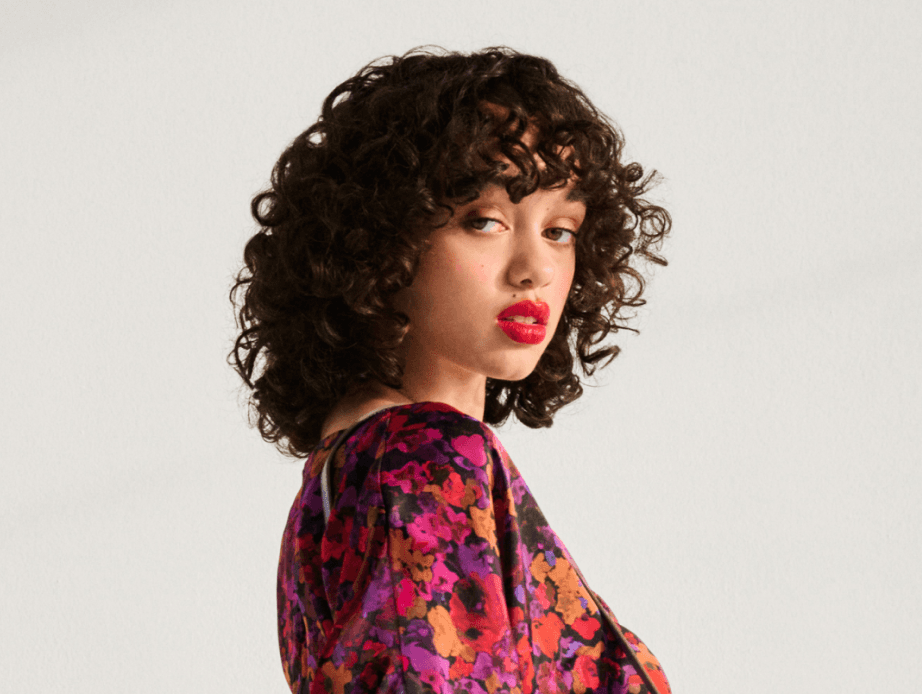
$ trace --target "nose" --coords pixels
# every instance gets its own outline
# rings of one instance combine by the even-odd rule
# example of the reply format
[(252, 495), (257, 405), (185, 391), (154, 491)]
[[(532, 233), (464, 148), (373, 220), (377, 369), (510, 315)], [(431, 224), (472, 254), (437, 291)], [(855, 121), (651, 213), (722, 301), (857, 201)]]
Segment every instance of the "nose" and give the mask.
[(516, 233), (507, 275), (509, 283), (516, 287), (523, 288), (534, 288), (547, 286), (554, 278), (556, 269), (555, 262), (551, 249), (543, 238), (540, 230), (530, 230), (523, 233)]

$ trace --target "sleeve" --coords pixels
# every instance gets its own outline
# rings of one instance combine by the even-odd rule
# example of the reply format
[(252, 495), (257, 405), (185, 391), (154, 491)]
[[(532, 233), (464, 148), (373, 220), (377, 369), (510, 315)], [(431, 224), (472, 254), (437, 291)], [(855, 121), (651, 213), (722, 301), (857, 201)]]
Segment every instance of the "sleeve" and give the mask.
[[(506, 601), (492, 496), (493, 470), (499, 459), (488, 431), (481, 423), (454, 410), (391, 415), (370, 488), (377, 488), (381, 518), (376, 518), (379, 549), (359, 558), (361, 542), (345, 552), (356, 555), (343, 561), (343, 579), (352, 574), (357, 579), (351, 605), (339, 613), (341, 657), (330, 651), (328, 686), (335, 686), (339, 666), (340, 681), (350, 678), (343, 691), (413, 692), (510, 691), (522, 682)], [(365, 567), (347, 571), (347, 565)]]
[(497, 523), (492, 495), (494, 466), (499, 459), (482, 424), (470, 418), (454, 417), (417, 430), (402, 430), (382, 467), (380, 475), (382, 495), (388, 514), (388, 555), (402, 641), (403, 664), (408, 677), (441, 692), (488, 689), (504, 691), (521, 682), (504, 590), (503, 567), (497, 545)]

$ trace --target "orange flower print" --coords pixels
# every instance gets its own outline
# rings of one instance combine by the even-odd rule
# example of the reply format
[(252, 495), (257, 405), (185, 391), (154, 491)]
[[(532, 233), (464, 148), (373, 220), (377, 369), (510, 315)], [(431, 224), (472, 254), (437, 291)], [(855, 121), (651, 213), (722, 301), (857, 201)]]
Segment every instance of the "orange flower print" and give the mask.
[(545, 656), (550, 657), (555, 655), (559, 647), (560, 638), (564, 625), (556, 613), (551, 612), (542, 618), (535, 620), (533, 634), (536, 642)]

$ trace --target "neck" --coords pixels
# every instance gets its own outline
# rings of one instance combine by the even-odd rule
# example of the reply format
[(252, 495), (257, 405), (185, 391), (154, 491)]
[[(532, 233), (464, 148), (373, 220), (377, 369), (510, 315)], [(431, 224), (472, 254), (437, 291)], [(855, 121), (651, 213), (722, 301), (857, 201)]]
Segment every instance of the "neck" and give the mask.
[(412, 351), (406, 357), (403, 384), (400, 394), (411, 402), (420, 402), (429, 401), (445, 403), (474, 418), (482, 421), (485, 407), (486, 375), (474, 373), (450, 363), (433, 363), (415, 364)]

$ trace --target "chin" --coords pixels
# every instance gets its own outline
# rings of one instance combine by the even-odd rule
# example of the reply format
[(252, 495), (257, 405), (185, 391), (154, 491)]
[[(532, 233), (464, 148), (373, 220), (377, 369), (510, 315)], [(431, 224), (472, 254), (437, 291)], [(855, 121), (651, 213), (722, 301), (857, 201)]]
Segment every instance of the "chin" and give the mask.
[(512, 382), (521, 381), (528, 377), (536, 368), (538, 360), (534, 360), (534, 363), (524, 364), (517, 368), (507, 368), (494, 372), (490, 377), (494, 379)]

